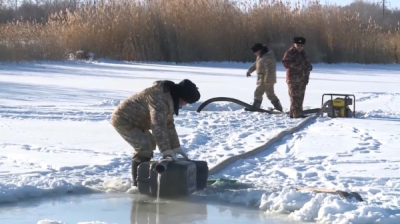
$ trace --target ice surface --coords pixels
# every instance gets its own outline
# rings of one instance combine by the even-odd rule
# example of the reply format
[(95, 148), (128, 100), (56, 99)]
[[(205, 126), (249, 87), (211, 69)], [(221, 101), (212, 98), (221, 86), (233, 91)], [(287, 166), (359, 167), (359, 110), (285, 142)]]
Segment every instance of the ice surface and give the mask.
[(0, 219), (2, 223), (19, 224), (31, 223), (54, 224), (123, 224), (127, 223), (136, 224), (165, 224), (188, 223), (204, 223), (202, 224), (227, 223), (252, 223), (256, 224), (260, 223), (283, 224), (298, 223), (300, 222), (291, 220), (282, 215), (276, 214), (265, 216), (255, 208), (245, 208), (231, 205), (224, 203), (209, 203), (201, 197), (182, 198), (179, 200), (166, 200), (162, 199), (158, 202), (153, 198), (140, 195), (131, 195), (127, 196), (122, 194), (93, 194), (89, 195), (71, 195), (67, 196), (24, 201), (16, 205), (4, 207), (0, 210)]
[[(22, 201), (27, 199), (74, 193), (99, 192), (124, 192), (135, 194), (137, 190), (130, 188), (130, 163), (133, 150), (114, 130), (109, 121), (112, 110), (122, 100), (158, 80), (167, 79), (177, 82), (187, 77), (197, 84), (202, 95), (199, 103), (184, 107), (175, 119), (182, 145), (190, 158), (208, 161), (210, 167), (230, 156), (245, 152), (263, 144), (279, 132), (297, 124), (301, 120), (293, 120), (284, 115), (273, 115), (244, 112), (240, 106), (230, 103), (211, 103), (200, 113), (195, 112), (199, 105), (207, 99), (220, 96), (231, 97), (251, 103), (255, 86), (255, 74), (248, 79), (245, 75), (249, 64), (233, 63), (204, 63), (180, 65), (166, 64), (116, 63), (104, 62), (89, 63), (77, 62), (50, 62), (0, 65), (0, 203)], [(357, 119), (339, 119), (319, 118), (297, 133), (287, 137), (267, 151), (250, 158), (239, 161), (214, 176), (238, 179), (243, 184), (231, 186), (216, 184), (201, 193), (211, 201), (221, 201), (260, 208), (267, 213), (289, 214), (292, 220), (315, 221), (323, 223), (400, 223), (400, 171), (400, 157), (397, 151), (400, 134), (400, 93), (398, 89), (400, 82), (400, 65), (354, 65), (350, 64), (332, 65), (319, 64), (314, 66), (304, 101), (305, 108), (320, 107), (322, 93), (347, 93), (356, 95)], [(293, 186), (306, 186), (359, 192), (366, 202), (345, 201), (334, 195), (294, 191)], [(278, 81), (274, 89), (286, 111), (290, 107), (284, 70), (278, 62)], [(43, 220), (37, 223), (62, 223), (63, 220)], [(272, 106), (265, 97), (263, 107)], [(155, 158), (161, 155), (156, 151)]]

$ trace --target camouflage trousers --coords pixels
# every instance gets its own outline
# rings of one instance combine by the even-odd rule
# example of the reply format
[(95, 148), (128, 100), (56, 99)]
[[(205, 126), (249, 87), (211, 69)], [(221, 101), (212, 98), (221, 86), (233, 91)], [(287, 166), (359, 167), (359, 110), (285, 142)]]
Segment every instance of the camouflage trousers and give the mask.
[(288, 83), (288, 88), (290, 100), (290, 117), (297, 118), (303, 114), (303, 104), (305, 93), (306, 88), (306, 84), (303, 82), (297, 82), (293, 83)]
[(147, 130), (148, 131), (143, 131), (137, 128), (134, 128), (130, 130), (126, 130), (116, 127), (114, 127), (121, 136), (127, 142), (134, 148), (135, 152), (133, 158), (142, 158), (146, 160), (150, 160), (153, 156), (153, 152), (156, 148), (156, 141), (153, 135)]
[(272, 102), (274, 102), (278, 100), (278, 98), (276, 95), (274, 91), (274, 83), (263, 83), (261, 84), (257, 84), (257, 86), (254, 92), (254, 99), (260, 101), (264, 100), (263, 99), (263, 94), (265, 93), (268, 99)]

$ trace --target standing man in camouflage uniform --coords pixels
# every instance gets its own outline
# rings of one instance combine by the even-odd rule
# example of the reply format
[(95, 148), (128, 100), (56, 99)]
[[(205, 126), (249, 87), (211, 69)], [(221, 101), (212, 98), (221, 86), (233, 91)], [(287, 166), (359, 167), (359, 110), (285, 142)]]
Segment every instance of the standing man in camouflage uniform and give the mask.
[[(253, 52), (257, 57), (256, 62), (249, 68), (247, 73), (247, 77), (250, 77), (252, 72), (256, 71), (257, 75), (257, 86), (254, 93), (254, 98), (253, 107), (260, 108), (263, 98), (263, 94), (265, 93), (267, 97), (273, 105), (275, 109), (282, 112), (283, 110), (280, 102), (274, 91), (274, 86), (276, 82), (276, 59), (272, 50), (269, 49), (264, 45), (260, 43), (255, 43), (251, 48)], [(252, 108), (246, 108), (247, 111), (252, 111)]]
[(134, 186), (137, 186), (137, 168), (140, 163), (150, 161), (153, 156), (153, 152), (157, 145), (164, 158), (169, 157), (176, 159), (177, 154), (181, 154), (184, 158), (188, 159), (187, 155), (183, 152), (174, 123), (173, 114), (177, 115), (180, 108), (188, 103), (190, 104), (194, 103), (200, 99), (200, 94), (196, 85), (189, 80), (186, 79), (178, 84), (171, 81), (158, 81), (154, 82), (152, 87), (147, 88), (140, 92), (131, 96), (116, 107), (111, 116), (111, 123), (115, 129), (122, 137), (126, 141), (134, 148), (135, 152), (132, 161), (132, 177)]
[(307, 116), (303, 115), (303, 104), (305, 93), (306, 87), (309, 80), (310, 72), (313, 68), (303, 48), (307, 40), (303, 37), (294, 37), (294, 43), (288, 51), (284, 55), (282, 62), (283, 65), (286, 69), (286, 81), (288, 85), (289, 94), (290, 98), (290, 118), (304, 118)]

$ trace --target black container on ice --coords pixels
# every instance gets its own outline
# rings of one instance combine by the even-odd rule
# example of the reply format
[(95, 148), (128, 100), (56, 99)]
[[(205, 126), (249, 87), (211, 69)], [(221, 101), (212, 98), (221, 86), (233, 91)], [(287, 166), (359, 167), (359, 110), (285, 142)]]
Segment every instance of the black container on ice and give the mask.
[(202, 190), (207, 186), (208, 170), (208, 164), (204, 161), (199, 161), (178, 159), (180, 160), (174, 161), (164, 162), (166, 170), (160, 169), (158, 170), (162, 173), (157, 173), (156, 169), (157, 165), (160, 165), (160, 161), (153, 161), (141, 163), (138, 167), (137, 185), (139, 193), (156, 197), (158, 189), (158, 175), (160, 175), (160, 197), (172, 197), (187, 196), (193, 193), (197, 190)]

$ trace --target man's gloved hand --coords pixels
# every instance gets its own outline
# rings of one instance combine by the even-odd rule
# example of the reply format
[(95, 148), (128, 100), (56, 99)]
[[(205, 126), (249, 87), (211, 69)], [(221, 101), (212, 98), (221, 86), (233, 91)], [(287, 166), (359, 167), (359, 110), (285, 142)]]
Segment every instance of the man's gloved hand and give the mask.
[(246, 76), (249, 77), (251, 76), (251, 73), (249, 72), (247, 72)]
[(176, 153), (172, 150), (167, 150), (162, 153), (162, 158), (165, 159), (169, 157), (170, 158), (174, 160), (176, 160)]
[(162, 153), (164, 159), (168, 157), (173, 158), (171, 159), (176, 160), (177, 158), (177, 154), (179, 154), (183, 156), (184, 158), (188, 160), (189, 159), (186, 153), (184, 152), (183, 151), (181, 147), (177, 147), (177, 148), (171, 150), (167, 150)]
[(189, 159), (187, 155), (182, 149), (181, 147), (176, 147), (178, 148), (173, 149), (173, 151), (175, 154), (175, 159), (178, 154), (179, 154), (183, 156), (184, 158), (188, 160)]

